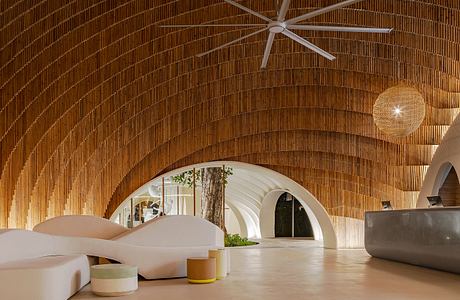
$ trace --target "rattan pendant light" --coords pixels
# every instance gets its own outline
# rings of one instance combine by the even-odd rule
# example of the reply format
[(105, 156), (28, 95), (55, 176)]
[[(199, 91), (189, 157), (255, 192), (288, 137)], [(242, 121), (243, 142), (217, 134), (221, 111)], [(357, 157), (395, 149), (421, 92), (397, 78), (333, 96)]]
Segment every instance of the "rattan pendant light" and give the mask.
[[(389, 88), (379, 95), (373, 107), (373, 118), (376, 125), (380, 130), (388, 135), (399, 138), (405, 137), (417, 130), (423, 121), (425, 116), (425, 103), (423, 97), (417, 89), (403, 84), (399, 84)], [(397, 52), (397, 45), (395, 45), (396, 33), (393, 37), (393, 57), (398, 64), (393, 69), (395, 72), (394, 76), (397, 82), (401, 82), (401, 70), (399, 56)]]
[(414, 88), (403, 85), (398, 85), (388, 89), (378, 96), (373, 108), (373, 114), (374, 122), (380, 130), (389, 135), (396, 137), (405, 137), (416, 131), (423, 121), (425, 116), (425, 103), (421, 94)]

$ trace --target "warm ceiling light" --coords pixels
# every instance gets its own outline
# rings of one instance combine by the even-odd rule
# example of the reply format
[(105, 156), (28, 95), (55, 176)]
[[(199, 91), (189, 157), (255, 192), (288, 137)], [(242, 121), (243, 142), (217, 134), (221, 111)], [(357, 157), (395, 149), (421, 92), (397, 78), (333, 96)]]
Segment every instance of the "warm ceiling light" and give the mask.
[(402, 112), (401, 108), (398, 106), (397, 106), (393, 108), (393, 115), (396, 117), (400, 117)]
[(402, 85), (397, 85), (399, 86), (392, 87), (380, 94), (375, 103), (373, 109), (373, 115), (374, 121), (378, 128), (385, 133), (397, 137), (404, 137), (414, 132), (421, 124), (425, 116), (425, 103), (423, 97), (416, 89)]

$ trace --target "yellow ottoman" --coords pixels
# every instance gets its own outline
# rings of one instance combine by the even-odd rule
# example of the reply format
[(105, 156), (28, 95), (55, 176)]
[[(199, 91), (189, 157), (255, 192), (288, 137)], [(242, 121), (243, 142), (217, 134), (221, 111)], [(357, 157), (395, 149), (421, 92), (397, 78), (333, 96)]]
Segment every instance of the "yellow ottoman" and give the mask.
[(91, 287), (93, 293), (99, 296), (120, 296), (132, 293), (138, 289), (138, 270), (136, 266), (133, 266), (121, 264), (103, 264), (101, 265), (96, 265), (91, 267)]
[(209, 250), (208, 254), (210, 258), (211, 257), (216, 258), (216, 279), (221, 280), (219, 279), (224, 279), (227, 275), (228, 269), (227, 267), (228, 263), (226, 249), (221, 248), (219, 249), (213, 249)]
[(199, 283), (197, 284), (206, 283), (211, 283), (216, 281), (216, 258), (194, 257), (196, 258), (187, 258), (187, 277), (189, 283)]

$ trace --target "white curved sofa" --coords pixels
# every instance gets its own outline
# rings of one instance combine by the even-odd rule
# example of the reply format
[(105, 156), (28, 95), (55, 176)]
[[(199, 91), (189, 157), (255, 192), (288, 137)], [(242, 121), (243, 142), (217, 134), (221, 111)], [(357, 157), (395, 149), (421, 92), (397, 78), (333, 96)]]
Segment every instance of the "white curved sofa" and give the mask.
[(166, 247), (138, 246), (116, 241), (91, 238), (55, 236), (26, 230), (7, 230), (0, 233), (0, 263), (36, 258), (53, 255), (72, 255), (81, 254), (99, 257), (103, 257), (117, 261), (124, 264), (133, 265), (138, 267), (140, 275), (147, 279), (152, 279), (186, 277), (186, 258), (196, 256), (206, 256), (209, 249), (220, 247), (220, 245), (211, 245), (179, 247), (175, 246), (171, 247)]
[(72, 237), (80, 237), (93, 238), (116, 241), (133, 245), (149, 247), (187, 247), (200, 246), (223, 247), (224, 234), (222, 230), (208, 221), (198, 217), (189, 216), (183, 215), (158, 217), (136, 227), (132, 229), (128, 229), (115, 223), (103, 218), (93, 216), (81, 215), (72, 215), (68, 216), (62, 216), (53, 218), (43, 222), (34, 227), (33, 231), (50, 235)]
[[(189, 216), (167, 216), (155, 219), (133, 229), (129, 230), (102, 218), (86, 216), (66, 216), (52, 219), (36, 226), (33, 231), (16, 229), (8, 230), (0, 230), (0, 279), (2, 265), (17, 263), (19, 269), (27, 270), (28, 260), (32, 265), (34, 260), (39, 260), (44, 257), (55, 256), (73, 257), (83, 255), (108, 258), (125, 264), (137, 266), (140, 275), (147, 279), (174, 278), (186, 276), (186, 258), (197, 256), (208, 256), (208, 249), (224, 247), (224, 235), (221, 229), (213, 224), (201, 218)], [(44, 273), (51, 260), (39, 263)], [(81, 264), (84, 273), (89, 272), (89, 264)], [(85, 285), (89, 281), (89, 277), (81, 277), (81, 284)], [(58, 271), (64, 279), (69, 276), (69, 272)], [(5, 285), (0, 280), (0, 291)], [(42, 299), (55, 299), (51, 297)], [(16, 299), (29, 299), (17, 297)], [(41, 299), (34, 296), (33, 299)]]
[[(64, 216), (51, 219), (36, 226), (34, 232), (25, 230), (12, 230), (0, 233), (0, 244), (7, 243), (8, 247), (0, 248), (0, 264), (5, 253), (9, 251), (8, 257), (25, 258), (31, 258), (49, 255), (66, 255), (83, 254), (92, 256), (103, 257), (123, 263), (138, 266), (139, 274), (148, 279), (152, 279), (182, 277), (186, 277), (186, 258), (194, 256), (207, 256), (207, 251), (212, 248), (220, 248), (224, 246), (224, 234), (222, 230), (210, 222), (198, 217), (181, 215), (177, 216), (165, 216), (154, 219), (130, 230), (102, 218), (90, 216)], [(36, 245), (33, 249), (27, 247), (32, 239)], [(15, 242), (8, 244), (7, 240)]]

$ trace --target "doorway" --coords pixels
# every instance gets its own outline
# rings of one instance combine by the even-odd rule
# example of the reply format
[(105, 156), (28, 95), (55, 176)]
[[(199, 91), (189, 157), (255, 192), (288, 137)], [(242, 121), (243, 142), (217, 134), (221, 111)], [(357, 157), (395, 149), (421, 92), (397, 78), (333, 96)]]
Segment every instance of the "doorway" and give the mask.
[(460, 206), (460, 186), (458, 176), (454, 167), (451, 166), (450, 170), (442, 185), (439, 190), (438, 195), (441, 197), (443, 206)]
[(275, 212), (275, 237), (303, 237), (314, 238), (313, 229), (305, 209), (297, 199), (289, 193), (285, 192), (277, 200)]

